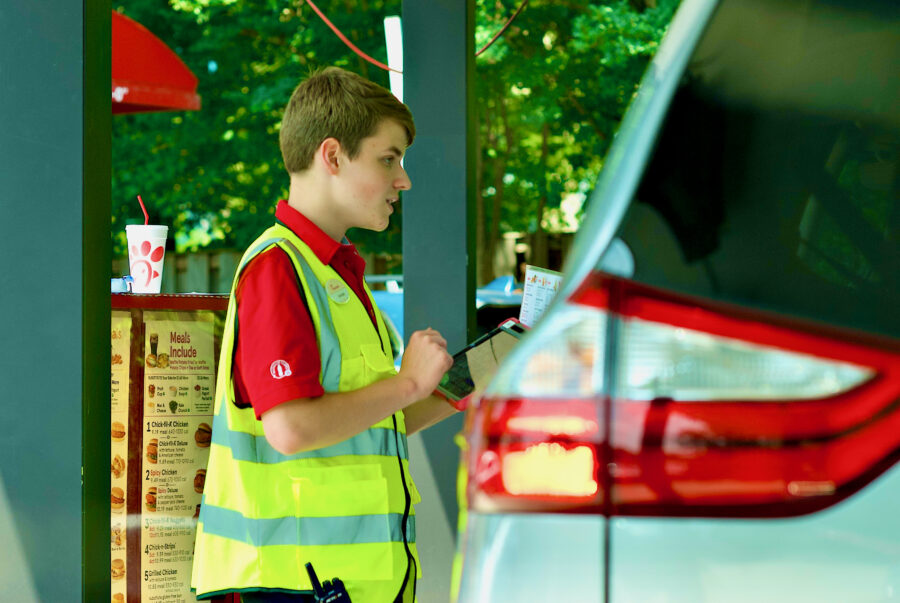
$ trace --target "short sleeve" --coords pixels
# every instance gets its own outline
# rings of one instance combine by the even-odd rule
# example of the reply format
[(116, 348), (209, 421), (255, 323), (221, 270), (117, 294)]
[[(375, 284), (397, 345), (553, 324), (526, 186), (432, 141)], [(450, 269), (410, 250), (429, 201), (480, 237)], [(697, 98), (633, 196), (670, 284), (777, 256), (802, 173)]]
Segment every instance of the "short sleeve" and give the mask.
[(275, 406), (294, 399), (317, 397), (324, 393), (320, 380), (320, 356), (314, 326), (290, 258), (282, 249), (275, 247), (262, 253), (251, 261), (241, 275), (236, 291), (238, 327), (233, 370), (236, 401), (238, 405), (252, 404), (257, 418)]

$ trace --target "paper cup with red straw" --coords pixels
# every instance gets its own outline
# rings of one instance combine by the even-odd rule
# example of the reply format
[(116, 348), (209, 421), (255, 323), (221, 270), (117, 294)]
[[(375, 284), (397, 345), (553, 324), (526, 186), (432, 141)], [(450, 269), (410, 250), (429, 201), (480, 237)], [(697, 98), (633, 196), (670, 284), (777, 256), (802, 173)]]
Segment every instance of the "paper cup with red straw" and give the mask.
[(149, 223), (149, 216), (143, 201), (140, 195), (137, 195), (137, 198), (144, 216), (144, 225), (148, 225)]
[(144, 215), (144, 225), (126, 225), (126, 234), (129, 256), (130, 273), (133, 279), (133, 293), (160, 293), (161, 287), (164, 258), (168, 227), (164, 225), (149, 225), (149, 216), (143, 201), (138, 194), (138, 200)]

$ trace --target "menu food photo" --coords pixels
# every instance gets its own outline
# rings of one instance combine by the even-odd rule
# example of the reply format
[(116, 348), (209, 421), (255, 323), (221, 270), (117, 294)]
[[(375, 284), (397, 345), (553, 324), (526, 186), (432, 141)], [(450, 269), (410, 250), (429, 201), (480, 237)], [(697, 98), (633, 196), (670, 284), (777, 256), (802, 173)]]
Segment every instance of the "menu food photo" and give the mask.
[(126, 508), (128, 444), (127, 440), (129, 420), (129, 361), (130, 357), (132, 320), (129, 312), (113, 311), (111, 317), (111, 379), (110, 470), (111, 474), (110, 511), (110, 575), (113, 600), (125, 600), (127, 591), (126, 576)]
[(195, 513), (202, 497), (210, 444), (215, 374), (214, 337), (214, 317), (211, 313), (144, 312), (144, 406), (141, 484), (142, 491), (141, 526), (141, 600), (161, 602), (195, 600), (189, 589), (196, 523)]
[(216, 350), (216, 313), (204, 310), (181, 311), (136, 309), (112, 312), (111, 334), (110, 513), (110, 571), (112, 602), (171, 602), (196, 601), (190, 587), (194, 540), (205, 481), (208, 456), (212, 438)]

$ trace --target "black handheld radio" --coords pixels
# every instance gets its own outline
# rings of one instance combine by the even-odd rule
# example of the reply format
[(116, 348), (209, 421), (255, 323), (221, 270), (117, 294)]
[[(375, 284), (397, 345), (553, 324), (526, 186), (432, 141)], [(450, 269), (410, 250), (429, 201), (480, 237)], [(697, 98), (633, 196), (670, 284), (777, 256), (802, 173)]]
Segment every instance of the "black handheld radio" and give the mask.
[(314, 596), (316, 603), (352, 603), (350, 598), (342, 582), (339, 578), (335, 578), (330, 581), (325, 581), (324, 585), (320, 584), (316, 574), (311, 563), (306, 563), (305, 566), (314, 590)]

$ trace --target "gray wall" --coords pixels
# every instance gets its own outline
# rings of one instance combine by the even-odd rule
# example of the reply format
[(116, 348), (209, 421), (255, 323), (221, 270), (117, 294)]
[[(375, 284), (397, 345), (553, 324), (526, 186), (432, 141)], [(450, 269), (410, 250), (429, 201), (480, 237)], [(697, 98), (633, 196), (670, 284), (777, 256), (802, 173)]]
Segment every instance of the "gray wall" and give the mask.
[[(106, 281), (109, 263), (109, 43), (110, 2), (59, 0), (3, 0), (0, 4), (0, 259), (0, 410), (4, 416), (0, 433), (0, 540), (3, 544), (0, 591), (8, 601), (47, 601), (101, 600), (109, 598), (108, 499), (109, 392), (108, 361), (109, 296)], [(90, 587), (82, 591), (83, 526), (100, 537), (85, 545)], [(85, 466), (85, 507), (82, 496), (82, 454), (92, 461)]]
[[(459, 350), (472, 339), (475, 331), (474, 174), (474, 104), (472, 100), (474, 65), (474, 0), (404, 0), (402, 17), (404, 37), (404, 97), (416, 120), (417, 138), (404, 160), (414, 186), (403, 195), (404, 325), (405, 334), (430, 326), (443, 333), (451, 350)], [(452, 437), (461, 430), (462, 416), (457, 415), (433, 427), (411, 440), (412, 471), (424, 498), (417, 508), (417, 538), (424, 574), (419, 591), (420, 601), (447, 601), (457, 519), (456, 476), (460, 452)]]

